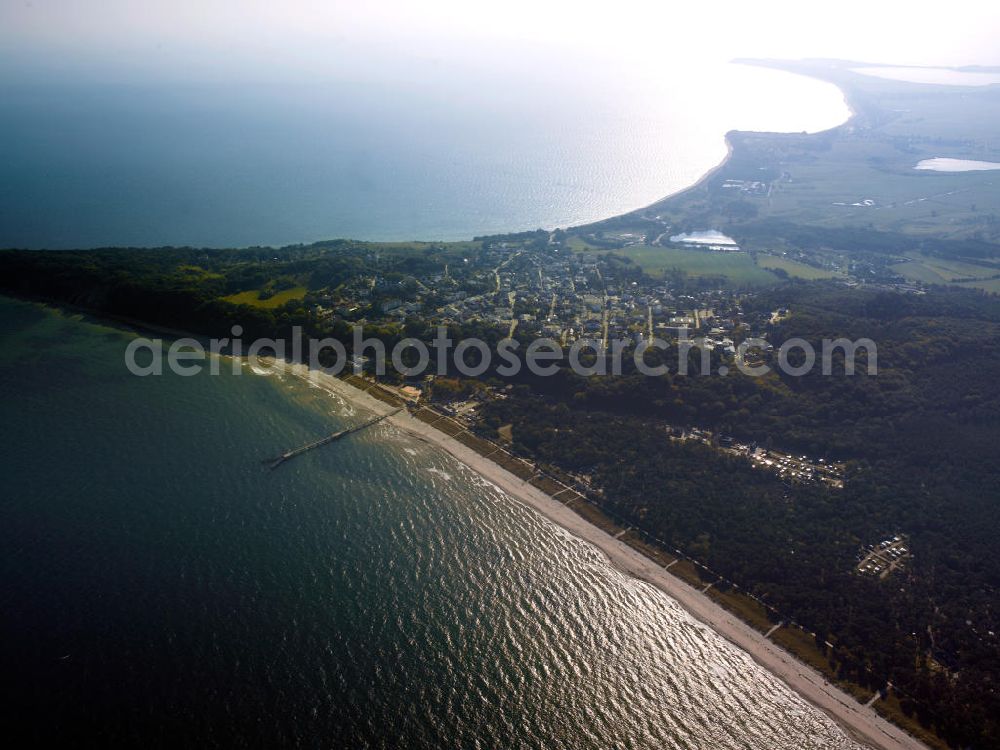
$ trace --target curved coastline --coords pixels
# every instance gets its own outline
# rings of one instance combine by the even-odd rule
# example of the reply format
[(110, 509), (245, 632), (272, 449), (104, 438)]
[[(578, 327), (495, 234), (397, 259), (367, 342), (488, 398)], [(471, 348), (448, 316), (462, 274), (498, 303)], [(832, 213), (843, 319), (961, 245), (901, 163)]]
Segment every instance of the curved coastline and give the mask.
[[(576, 230), (598, 226), (632, 216), (639, 216), (655, 209), (671, 200), (701, 188), (710, 180), (729, 165), (738, 146), (734, 141), (734, 136), (749, 134), (779, 138), (797, 134), (792, 131), (763, 131), (734, 129), (726, 132), (724, 138), (726, 153), (722, 160), (702, 174), (695, 182), (641, 207), (596, 221), (565, 228), (569, 230)], [(810, 137), (820, 137), (829, 135), (837, 131), (854, 125), (859, 117), (859, 109), (851, 98), (850, 91), (840, 83), (797, 69), (779, 61), (747, 59), (734, 59), (730, 63), (771, 69), (833, 85), (839, 91), (848, 110), (848, 116), (841, 122), (828, 128), (807, 134)]]

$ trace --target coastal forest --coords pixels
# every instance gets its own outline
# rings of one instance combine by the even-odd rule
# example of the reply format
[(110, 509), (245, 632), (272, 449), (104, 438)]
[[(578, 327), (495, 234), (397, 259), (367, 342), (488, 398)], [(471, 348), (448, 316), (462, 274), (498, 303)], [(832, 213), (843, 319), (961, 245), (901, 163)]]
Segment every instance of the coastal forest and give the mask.
[[(525, 384), (515, 397), (491, 404), (488, 425), (510, 424), (516, 450), (589, 477), (601, 491), (600, 501), (622, 524), (641, 529), (699, 563), (705, 584), (720, 578), (756, 595), (776, 612), (815, 634), (816, 645), (837, 677), (874, 691), (891, 682), (903, 709), (956, 747), (996, 747), (1000, 741), (1000, 711), (997, 595), (1000, 575), (997, 469), (1000, 398), (995, 385), (1000, 374), (1000, 304), (993, 298), (945, 289), (922, 296), (849, 292), (814, 284), (800, 284), (781, 293), (799, 313), (776, 327), (775, 343), (796, 335), (810, 340), (865, 333), (880, 342), (878, 377), (681, 377), (582, 378), (570, 373)], [(707, 446), (666, 440), (666, 426), (696, 423), (754, 443), (846, 462), (846, 479), (842, 490), (786, 482)], [(906, 533), (914, 553), (911, 566), (884, 580), (855, 574), (858, 552), (866, 543)], [(757, 304), (774, 304), (762, 295)]]

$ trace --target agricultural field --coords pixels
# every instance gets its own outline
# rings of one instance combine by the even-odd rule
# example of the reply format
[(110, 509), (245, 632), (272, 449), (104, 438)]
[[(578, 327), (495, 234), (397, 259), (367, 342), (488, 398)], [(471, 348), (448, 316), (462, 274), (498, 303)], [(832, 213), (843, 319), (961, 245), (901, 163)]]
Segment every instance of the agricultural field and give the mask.
[(280, 307), (291, 301), (302, 299), (308, 290), (305, 286), (299, 286), (280, 291), (265, 299), (260, 298), (261, 290), (251, 290), (227, 296), (222, 299), (233, 304), (244, 304), (265, 309), (272, 309)]
[(992, 294), (1000, 294), (1000, 279), (986, 279), (980, 280), (957, 283), (954, 285), (963, 287), (980, 289)]
[(968, 260), (961, 260), (942, 258), (912, 252), (904, 261), (892, 265), (890, 269), (909, 280), (932, 284), (951, 284), (983, 289), (995, 293), (1000, 291), (1000, 266), (985, 262), (981, 264)]
[(581, 237), (577, 235), (571, 235), (566, 241), (567, 246), (574, 251), (579, 252), (583, 252), (603, 249), (588, 243)]
[(842, 275), (834, 271), (815, 267), (779, 256), (760, 254), (757, 258), (757, 265), (762, 268), (783, 270), (790, 276), (807, 280), (838, 278)]
[(691, 277), (724, 277), (736, 284), (759, 285), (771, 285), (778, 281), (777, 277), (765, 269), (756, 265), (749, 254), (740, 252), (725, 252), (680, 248), (670, 248), (646, 245), (635, 245), (612, 251), (616, 254), (629, 258), (651, 276), (662, 277), (675, 269)]
[(184, 277), (191, 280), (200, 281), (204, 281), (212, 279), (220, 279), (225, 278), (223, 274), (215, 272), (211, 272), (197, 265), (182, 264), (177, 266), (177, 272)]
[(917, 235), (962, 238), (978, 233), (996, 240), (997, 214), (1000, 209), (1000, 180), (990, 172), (945, 173), (914, 170), (914, 165), (922, 159), (943, 155), (982, 153), (978, 150), (946, 153), (942, 146), (901, 153), (884, 140), (858, 141), (845, 138), (831, 143), (827, 159), (813, 159), (807, 152), (789, 149), (782, 165), (785, 174), (774, 183), (768, 200), (758, 199), (760, 214), (789, 221), (832, 227), (849, 226)]

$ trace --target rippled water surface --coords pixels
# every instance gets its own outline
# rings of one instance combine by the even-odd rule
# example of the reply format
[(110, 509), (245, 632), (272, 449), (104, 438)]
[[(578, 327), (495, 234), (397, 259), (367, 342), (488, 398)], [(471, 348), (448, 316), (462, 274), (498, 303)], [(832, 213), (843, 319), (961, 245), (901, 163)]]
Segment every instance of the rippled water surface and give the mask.
[(40, 733), (54, 729), (171, 746), (693, 748), (856, 748), (828, 719), (660, 593), (610, 567), (599, 552), (527, 510), (438, 450), (383, 425), (302, 457), (269, 474), (259, 461), (289, 446), (362, 419), (349, 405), (300, 382), (256, 375), (135, 378), (121, 364), (128, 334), (19, 302), (0, 299), (4, 356), (0, 366), (0, 422), (4, 425), (6, 479), (0, 502), (0, 582), (5, 616), (0, 656), (19, 688), (10, 706)]

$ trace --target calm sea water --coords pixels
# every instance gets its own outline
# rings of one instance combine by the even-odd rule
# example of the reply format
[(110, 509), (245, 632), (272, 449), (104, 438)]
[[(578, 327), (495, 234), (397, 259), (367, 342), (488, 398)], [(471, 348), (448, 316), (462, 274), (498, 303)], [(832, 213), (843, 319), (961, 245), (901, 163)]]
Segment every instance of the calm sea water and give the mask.
[(539, 64), (537, 71), (473, 70), (430, 62), (412, 69), (401, 66), (369, 79), (346, 76), (305, 82), (250, 83), (110, 82), (67, 73), (35, 81), (0, 75), (0, 247), (60, 248), (117, 245), (240, 246), (305, 242), (338, 237), (385, 240), (464, 239), (480, 234), (571, 225), (601, 219), (645, 205), (691, 184), (725, 156), (724, 133), (731, 129), (813, 131), (838, 125), (849, 112), (834, 86), (780, 72), (700, 60), (618, 72), (594, 63)]
[(6, 693), (1, 710), (37, 732), (140, 746), (596, 748), (856, 748), (835, 725), (660, 593), (610, 567), (599, 552), (527, 510), (438, 450), (383, 425), (298, 459), (271, 474), (259, 462), (284, 448), (365, 418), (346, 404), (299, 381), (254, 375), (138, 378), (126, 373), (122, 354), (130, 334), (25, 303), (0, 298), (0, 419), (4, 436), (4, 490), (0, 495), (0, 656)]

